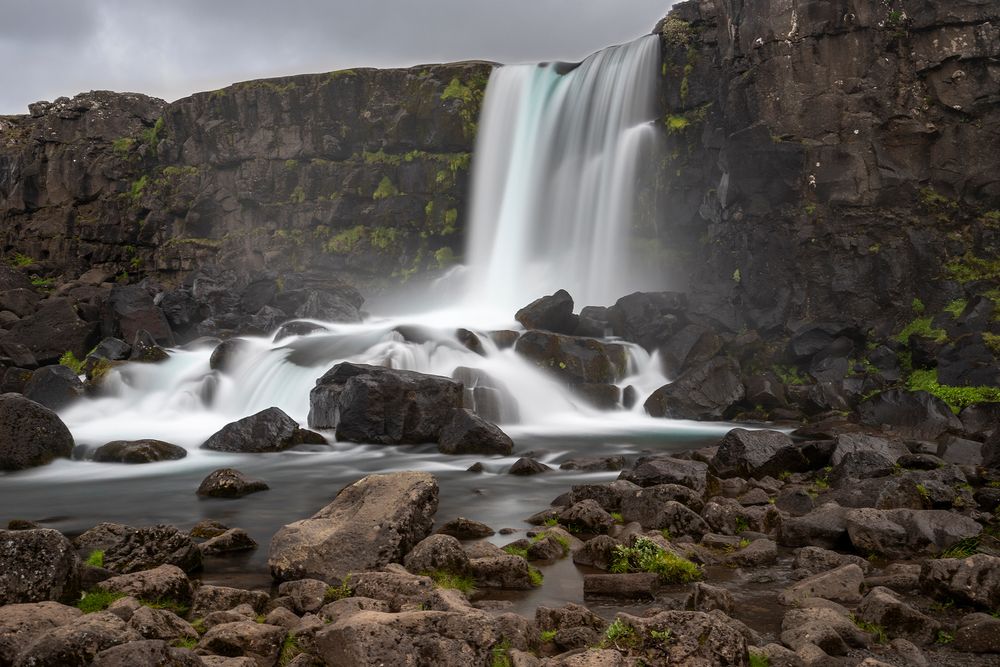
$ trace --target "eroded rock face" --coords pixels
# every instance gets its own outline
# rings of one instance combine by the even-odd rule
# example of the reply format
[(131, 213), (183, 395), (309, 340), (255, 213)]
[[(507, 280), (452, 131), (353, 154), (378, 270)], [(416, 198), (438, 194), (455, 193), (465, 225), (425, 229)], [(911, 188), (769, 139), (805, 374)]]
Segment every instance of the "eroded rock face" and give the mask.
[(438, 486), (433, 477), (425, 473), (406, 472), (366, 477), (344, 488), (333, 502), (310, 518), (287, 525), (277, 532), (271, 542), (268, 563), (273, 577), (280, 581), (313, 578), (337, 584), (351, 572), (377, 568), (392, 562), (400, 562), (407, 552), (430, 533), (438, 503)]

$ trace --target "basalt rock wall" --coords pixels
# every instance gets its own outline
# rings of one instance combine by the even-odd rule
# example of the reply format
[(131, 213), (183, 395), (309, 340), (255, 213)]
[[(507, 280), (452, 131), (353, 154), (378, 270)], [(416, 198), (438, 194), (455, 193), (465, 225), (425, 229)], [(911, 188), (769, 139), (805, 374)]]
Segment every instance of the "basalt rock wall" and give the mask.
[(939, 314), (948, 304), (985, 294), (996, 298), (1000, 243), (1000, 5), (992, 0), (960, 0), (944, 3), (925, 0), (694, 0), (677, 4), (656, 29), (663, 46), (663, 125), (669, 153), (659, 168), (663, 239), (678, 257), (676, 275), (688, 278), (699, 308), (732, 330), (751, 329), (779, 335), (792, 333), (805, 322), (833, 322), (883, 336), (893, 335), (925, 308), (927, 315)]
[(94, 92), (32, 105), (29, 115), (0, 117), (0, 245), (10, 261), (27, 265), (38, 281), (72, 279), (95, 266), (130, 282), (147, 276), (169, 287), (206, 268), (237, 275), (237, 286), (267, 275), (276, 280), (291, 273), (343, 279), (367, 291), (403, 282), (416, 273), (446, 267), (460, 251), (471, 155), (479, 108), (491, 66), (482, 62), (391, 70), (355, 70), (248, 82), (168, 103), (141, 95)]

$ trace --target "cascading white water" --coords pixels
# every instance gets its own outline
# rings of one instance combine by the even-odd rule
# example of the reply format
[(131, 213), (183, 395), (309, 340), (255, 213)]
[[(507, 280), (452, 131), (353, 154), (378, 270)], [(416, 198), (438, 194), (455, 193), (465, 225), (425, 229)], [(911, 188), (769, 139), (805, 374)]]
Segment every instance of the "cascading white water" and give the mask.
[(606, 305), (641, 286), (642, 277), (634, 274), (628, 256), (641, 165), (657, 164), (658, 135), (651, 123), (656, 116), (656, 84), (660, 65), (659, 40), (654, 35), (598, 52), (573, 69), (561, 64), (503, 66), (493, 71), (484, 104), (474, 164), (468, 270), (470, 302), (495, 304), (509, 312), (539, 296), (565, 287), (580, 305)]
[[(174, 350), (170, 359), (157, 365), (130, 364), (109, 373), (107, 396), (80, 402), (62, 415), (78, 442), (95, 446), (114, 439), (160, 438), (187, 447), (192, 454), (177, 466), (219, 464), (226, 456), (196, 449), (209, 435), (229, 422), (275, 405), (304, 424), (314, 380), (337, 362), (346, 360), (451, 376), (462, 366), (487, 375), (515, 404), (502, 411), (499, 421), (511, 435), (626, 437), (652, 433), (711, 432), (718, 427), (649, 419), (641, 409), (642, 398), (666, 382), (658, 361), (637, 346), (630, 346), (630, 373), (619, 384), (633, 386), (641, 399), (634, 411), (605, 412), (592, 407), (512, 349), (501, 350), (490, 342), (489, 330), (515, 327), (512, 312), (540, 295), (565, 287), (583, 304), (604, 304), (627, 292), (632, 283), (626, 252), (636, 191), (637, 169), (656, 147), (655, 132), (650, 125), (659, 65), (658, 38), (649, 37), (597, 53), (574, 69), (564, 65), (497, 67), (488, 85), (474, 170), (474, 199), (467, 275), (470, 298), (452, 307), (414, 316), (374, 318), (360, 324), (325, 324), (327, 331), (275, 341), (253, 337), (223, 373), (209, 369), (210, 349)], [(458, 326), (478, 332), (484, 354), (469, 351), (455, 337)], [(64, 474), (66, 462), (31, 473), (39, 476)], [(420, 335), (407, 340), (399, 331), (418, 330)], [(105, 468), (108, 475), (124, 475), (120, 467)]]

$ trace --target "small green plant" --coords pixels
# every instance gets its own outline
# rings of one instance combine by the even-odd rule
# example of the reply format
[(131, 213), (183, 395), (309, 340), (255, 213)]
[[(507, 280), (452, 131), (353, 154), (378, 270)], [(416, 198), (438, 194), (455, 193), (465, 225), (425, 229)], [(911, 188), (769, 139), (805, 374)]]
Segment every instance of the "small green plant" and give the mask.
[(684, 116), (676, 115), (668, 115), (664, 121), (669, 133), (675, 134), (685, 131), (690, 124), (690, 120)]
[(770, 667), (770, 662), (768, 657), (760, 654), (754, 653), (749, 653), (749, 667)]
[(171, 598), (158, 598), (154, 600), (139, 599), (141, 605), (154, 609), (160, 609), (170, 611), (180, 616), (185, 616), (191, 608), (187, 604)]
[(897, 341), (904, 344), (908, 342), (911, 336), (915, 335), (927, 338), (939, 343), (943, 342), (947, 340), (947, 333), (942, 329), (937, 329), (932, 327), (932, 317), (918, 317), (905, 326), (896, 337)]
[(204, 618), (200, 618), (190, 622), (194, 630), (200, 635), (206, 634), (208, 628), (205, 624)]
[(883, 644), (887, 643), (888, 639), (885, 628), (880, 625), (862, 620), (857, 617), (852, 615), (851, 618), (856, 626), (863, 631), (873, 635), (874, 641), (878, 644)]
[(911, 306), (913, 312), (919, 315), (923, 314), (925, 311), (925, 306), (921, 299), (915, 297), (912, 301)]
[(443, 570), (437, 570), (421, 574), (424, 576), (428, 576), (433, 579), (436, 585), (442, 588), (459, 590), (461, 592), (468, 595), (475, 591), (475, 581), (471, 577), (453, 573)]
[(786, 482), (790, 480), (792, 474), (789, 470), (784, 470), (779, 473), (778, 478), (781, 481)]
[(95, 589), (84, 594), (75, 606), (86, 614), (93, 613), (105, 610), (113, 603), (119, 599), (126, 597), (123, 593), (107, 591), (99, 589)]
[(958, 299), (949, 303), (944, 309), (944, 311), (952, 315), (953, 318), (958, 318), (966, 308), (967, 304), (967, 299)]
[(90, 553), (85, 562), (88, 566), (102, 568), (104, 564), (104, 550), (95, 550)]
[(143, 136), (144, 141), (150, 148), (155, 149), (162, 138), (161, 134), (163, 133), (165, 125), (163, 118), (161, 116), (155, 123), (153, 127), (144, 131)]
[(170, 645), (179, 648), (183, 648), (191, 650), (197, 646), (198, 642), (198, 638), (180, 638), (172, 641)]
[(735, 533), (741, 533), (747, 531), (750, 527), (747, 519), (742, 516), (738, 516), (735, 520)]
[[(82, 367), (84, 362), (76, 357), (73, 351), (66, 351), (61, 356), (59, 360), (59, 364), (68, 368), (76, 375), (81, 375), (83, 371)], [(102, 556), (103, 558), (103, 552), (100, 552)]]
[(557, 633), (557, 630), (544, 630), (540, 632), (540, 641), (543, 643), (547, 643), (553, 641)]
[(16, 268), (23, 268), (35, 263), (35, 260), (30, 256), (17, 252), (15, 252), (9, 261), (10, 265)]
[(935, 642), (940, 645), (946, 645), (952, 643), (954, 640), (954, 635), (944, 630), (939, 630), (937, 634)]
[(651, 638), (664, 644), (668, 644), (671, 639), (671, 634), (672, 634), (670, 629), (660, 631), (658, 630), (652, 629), (648, 632)]
[(518, 556), (527, 560), (528, 556), (528, 549), (525, 547), (516, 546), (513, 543), (502, 548), (502, 550), (511, 555)]
[(533, 587), (539, 587), (543, 585), (544, 577), (541, 571), (536, 568), (529, 566), (529, 576), (530, 582)]
[(907, 381), (907, 388), (911, 391), (925, 391), (944, 401), (957, 414), (963, 408), (976, 403), (1000, 402), (1000, 388), (983, 386), (978, 387), (943, 385), (938, 383), (938, 369), (914, 370)]
[(384, 176), (371, 197), (375, 200), (380, 200), (399, 195), (399, 191), (389, 178), (388, 176)]
[(43, 289), (48, 289), (54, 286), (55, 282), (53, 278), (44, 278), (36, 275), (32, 275), (30, 279), (32, 286)]
[(340, 585), (336, 587), (330, 586), (325, 590), (323, 602), (325, 604), (353, 596), (353, 590), (350, 585), (350, 575), (343, 579)]
[(672, 538), (669, 529), (665, 528), (661, 529), (660, 533), (663, 538), (669, 542)]
[(737, 546), (738, 549), (744, 549), (750, 545), (751, 541), (750, 540), (746, 538), (741, 538)]
[(128, 153), (131, 149), (135, 142), (133, 138), (129, 137), (123, 137), (112, 141), (112, 149), (114, 153), (121, 155)]
[(804, 206), (804, 212), (809, 216), (813, 216), (816, 211), (816, 206), (814, 203), (810, 203)]
[(613, 550), (610, 571), (615, 573), (638, 572), (655, 572), (664, 583), (688, 583), (699, 579), (703, 576), (700, 568), (692, 562), (671, 552), (666, 551), (649, 538), (637, 537), (632, 547), (620, 545)]
[(145, 174), (131, 184), (128, 195), (132, 202), (137, 204), (142, 196), (148, 183), (148, 178)]
[(611, 516), (617, 524), (624, 524), (624, 518), (621, 512), (611, 512)]
[(544, 520), (543, 525), (550, 527), (558, 526), (559, 524), (557, 519), (555, 518), (549, 518)]
[(285, 667), (295, 659), (299, 655), (304, 652), (299, 645), (297, 637), (294, 633), (289, 633), (284, 640), (279, 654), (278, 663), (279, 667)]
[(605, 632), (605, 636), (601, 646), (608, 647), (613, 646), (618, 649), (621, 650), (635, 644), (637, 638), (635, 629), (630, 625), (617, 617), (608, 627)]
[(797, 386), (808, 384), (808, 378), (804, 375), (800, 373), (798, 369), (792, 366), (774, 365), (771, 369), (781, 382), (786, 385)]
[(915, 487), (922, 500), (926, 504), (930, 504), (931, 501), (929, 492), (927, 488), (922, 484), (917, 484)]
[(979, 552), (980, 541), (978, 537), (971, 537), (962, 539), (941, 553), (939, 558), (956, 558), (963, 559), (974, 555)]
[(510, 654), (511, 644), (509, 640), (503, 640), (491, 647), (491, 658), (490, 667), (512, 667), (513, 663)]

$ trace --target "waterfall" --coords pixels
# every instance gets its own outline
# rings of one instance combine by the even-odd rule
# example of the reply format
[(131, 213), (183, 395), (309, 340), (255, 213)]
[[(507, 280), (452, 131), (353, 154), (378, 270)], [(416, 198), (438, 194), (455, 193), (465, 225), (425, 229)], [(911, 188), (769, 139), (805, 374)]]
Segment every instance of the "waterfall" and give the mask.
[(509, 312), (538, 297), (565, 287), (580, 305), (606, 305), (641, 286), (642, 277), (634, 274), (628, 254), (642, 165), (657, 165), (658, 135), (651, 122), (656, 118), (656, 95), (660, 64), (659, 39), (652, 35), (624, 45), (604, 49), (573, 68), (561, 63), (496, 67), (490, 78), (481, 118), (474, 163), (470, 234), (467, 253), (470, 302), (493, 304)]

